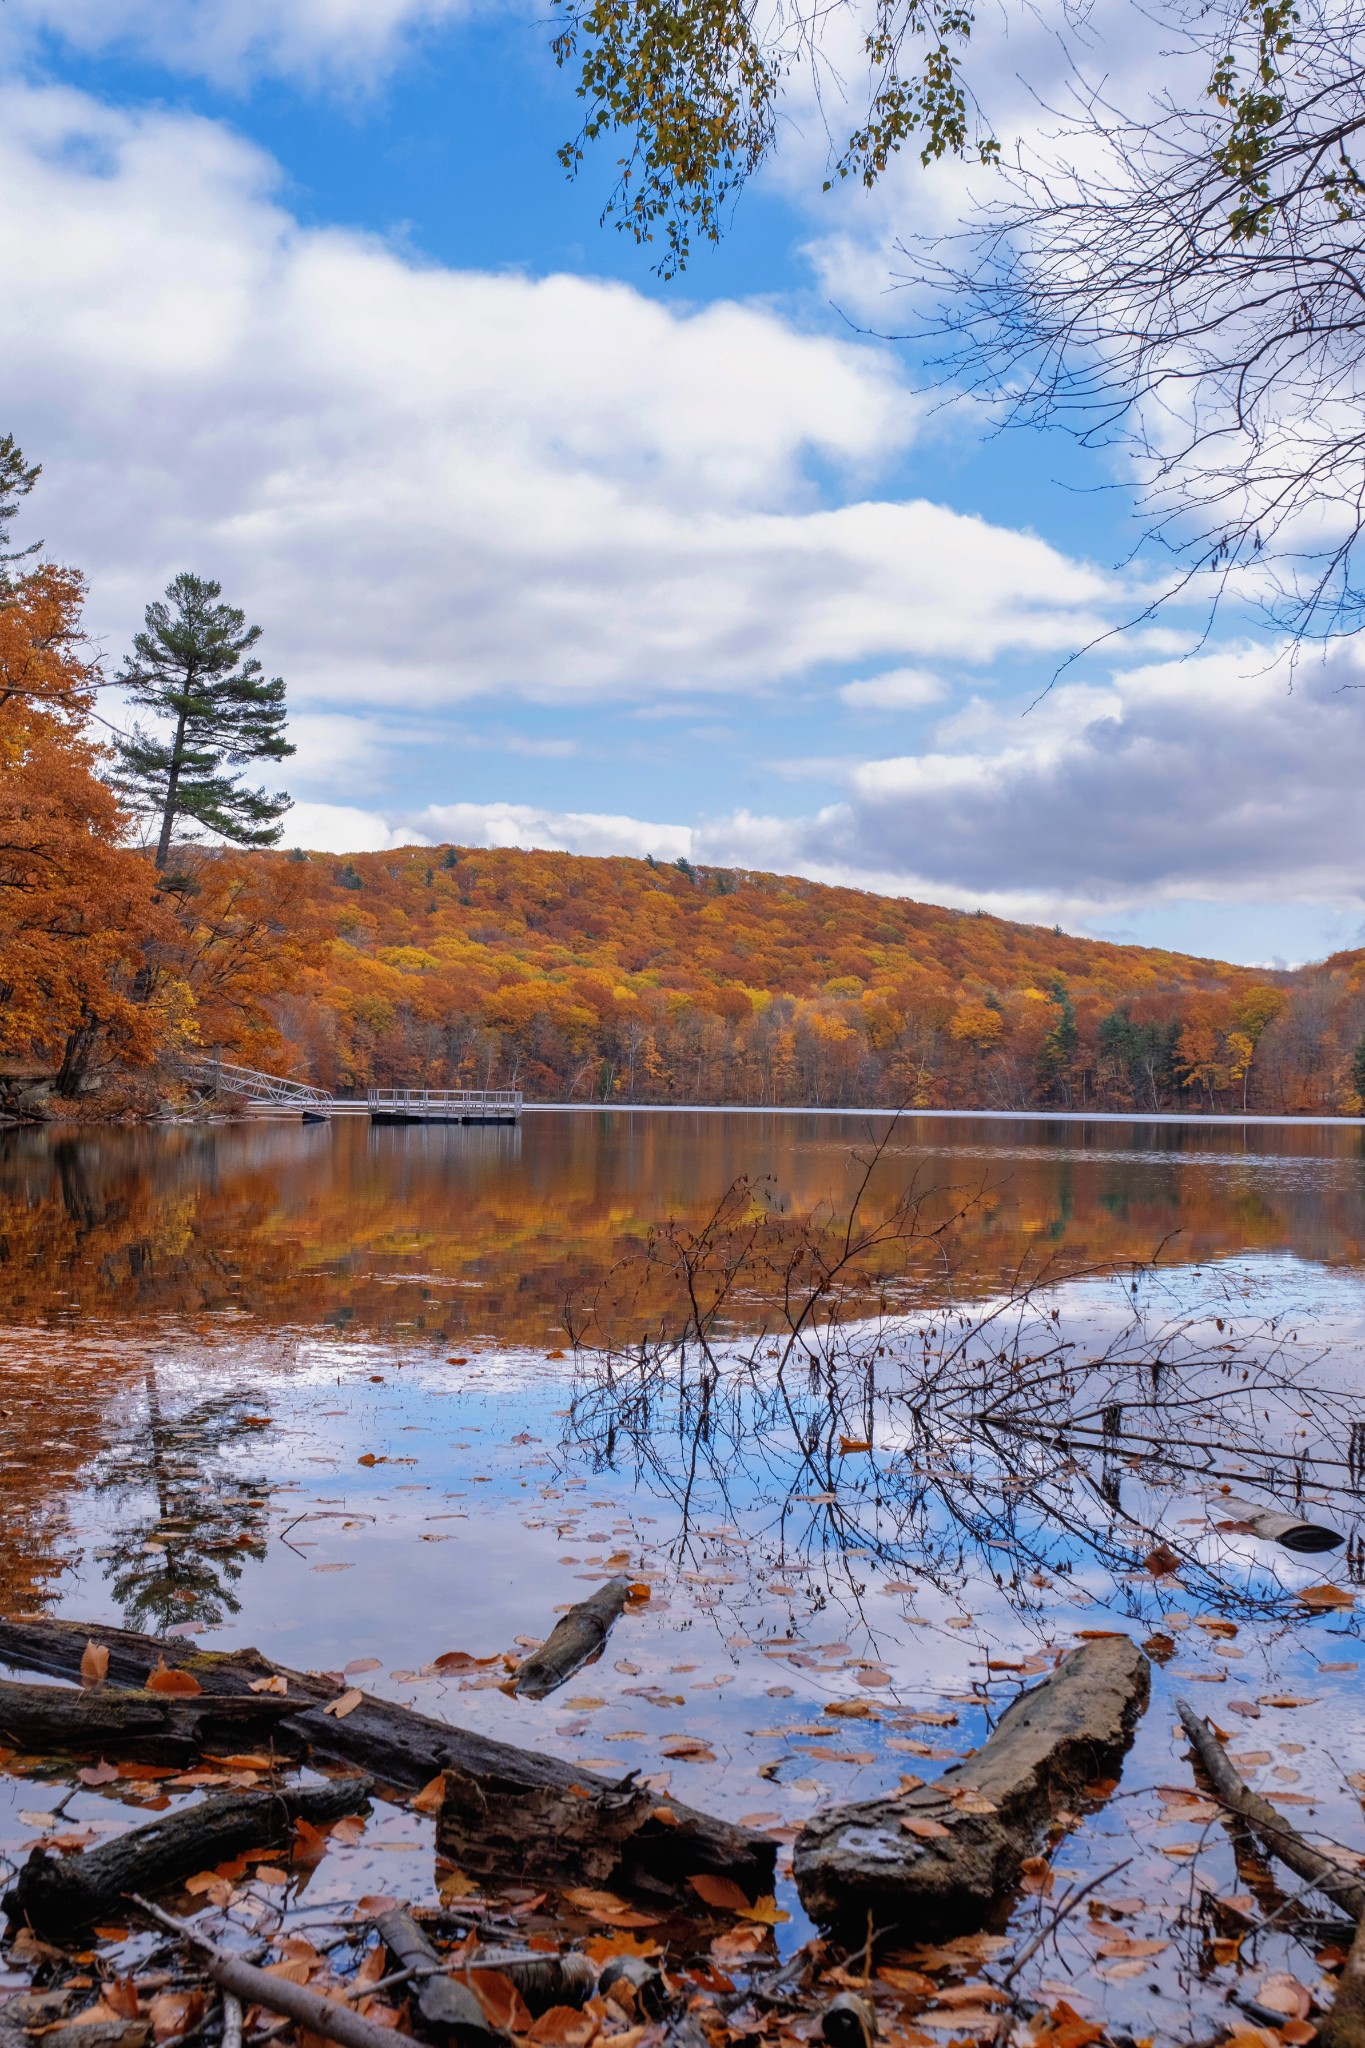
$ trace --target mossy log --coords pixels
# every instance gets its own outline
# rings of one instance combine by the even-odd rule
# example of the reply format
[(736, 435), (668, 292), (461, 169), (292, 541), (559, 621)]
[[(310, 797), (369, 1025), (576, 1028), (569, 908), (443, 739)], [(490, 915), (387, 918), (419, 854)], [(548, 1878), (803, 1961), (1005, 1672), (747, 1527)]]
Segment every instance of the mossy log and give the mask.
[(978, 1929), (1015, 1886), (1024, 1859), (1034, 1852), (1050, 1819), (1091, 1781), (1113, 1771), (1131, 1742), (1133, 1727), (1149, 1696), (1150, 1669), (1146, 1656), (1126, 1636), (1093, 1639), (1065, 1656), (1048, 1679), (1014, 1699), (982, 1749), (930, 1785), (860, 1803), (837, 1805), (813, 1815), (796, 1842), (793, 1867), (802, 1902), (816, 1921), (866, 1930), (869, 1912), (879, 1928), (906, 1927), (929, 1939)]
[(1, 1904), (10, 1921), (28, 1924), (40, 1938), (58, 1941), (123, 1906), (130, 1895), (154, 1890), (210, 1867), (249, 1848), (286, 1841), (299, 1818), (318, 1826), (362, 1809), (372, 1786), (368, 1777), (353, 1776), (314, 1786), (225, 1794), (203, 1800), (123, 1834), (82, 1855), (55, 1857), (34, 1848)]
[[(584, 1768), (537, 1751), (506, 1744), (368, 1695), (344, 1717), (323, 1711), (345, 1688), (334, 1679), (275, 1665), (254, 1649), (226, 1652), (186, 1649), (175, 1661), (194, 1676), (206, 1695), (242, 1695), (254, 1679), (282, 1676), (290, 1712), (278, 1726), (301, 1736), (315, 1754), (369, 1772), (382, 1785), (411, 1794), (444, 1772), (457, 1788), (450, 1826), (458, 1813), (500, 1815), (518, 1798), (537, 1813), (573, 1798), (614, 1827), (620, 1818), (619, 1799), (628, 1789)], [(649, 1817), (657, 1803), (634, 1791), (630, 1811), (637, 1823), (613, 1838), (610, 1868), (600, 1873), (603, 1882), (693, 1905), (689, 1877), (708, 1872), (730, 1877), (753, 1898), (773, 1889), (775, 1847), (765, 1836), (668, 1798), (670, 1824)], [(0, 1662), (59, 1676), (75, 1676), (91, 1638), (110, 1651), (109, 1681), (140, 1686), (166, 1646), (135, 1632), (39, 1618), (0, 1621)]]

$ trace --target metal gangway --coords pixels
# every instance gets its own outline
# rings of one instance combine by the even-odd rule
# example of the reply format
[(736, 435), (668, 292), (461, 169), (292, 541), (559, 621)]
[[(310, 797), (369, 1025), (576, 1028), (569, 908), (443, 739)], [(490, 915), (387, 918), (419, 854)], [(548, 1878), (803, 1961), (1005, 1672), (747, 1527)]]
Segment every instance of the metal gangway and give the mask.
[(253, 1113), (302, 1113), (306, 1115), (326, 1116), (338, 1106), (330, 1092), (310, 1084), (271, 1074), (212, 1056), (190, 1058), (185, 1064), (189, 1078), (208, 1093), (238, 1099)]
[(523, 1099), (521, 1091), (480, 1089), (370, 1089), (366, 1092), (371, 1124), (376, 1125), (452, 1123), (467, 1124), (516, 1124), (521, 1117)]

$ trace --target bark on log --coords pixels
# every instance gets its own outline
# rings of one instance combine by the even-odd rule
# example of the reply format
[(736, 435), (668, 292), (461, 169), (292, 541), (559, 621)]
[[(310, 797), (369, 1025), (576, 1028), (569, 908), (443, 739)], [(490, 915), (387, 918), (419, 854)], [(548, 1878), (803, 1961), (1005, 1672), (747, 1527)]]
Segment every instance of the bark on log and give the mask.
[(814, 1814), (796, 1842), (793, 1867), (802, 1902), (815, 1920), (865, 1931), (869, 1913), (880, 1928), (911, 1924), (921, 1939), (975, 1930), (1016, 1882), (1023, 1859), (1034, 1850), (1049, 1819), (1089, 1781), (1113, 1771), (1131, 1741), (1133, 1727), (1149, 1696), (1150, 1668), (1144, 1654), (1126, 1637), (1103, 1637), (1072, 1650), (1045, 1681), (1014, 1699), (983, 1748), (930, 1786)]
[(1221, 1802), (1255, 1832), (1268, 1852), (1359, 1920), (1365, 1913), (1365, 1886), (1327, 1855), (1313, 1847), (1271, 1803), (1252, 1790), (1240, 1776), (1206, 1722), (1184, 1700), (1176, 1700), (1177, 1711), (1202, 1768)]
[(380, 1938), (403, 1968), (433, 1969), (440, 1974), (422, 1975), (415, 1986), (417, 2010), (425, 2027), (444, 2039), (471, 2044), (471, 2048), (486, 2048), (501, 2037), (486, 2018), (473, 1992), (447, 1975), (438, 1952), (406, 1911), (396, 1908), (378, 1915), (375, 1924)]
[(287, 1839), (297, 1818), (319, 1825), (358, 1811), (367, 1799), (372, 1781), (359, 1776), (287, 1791), (263, 1790), (213, 1797), (128, 1832), (82, 1855), (54, 1858), (35, 1848), (20, 1870), (16, 1882), (1, 1903), (9, 1920), (27, 1923), (42, 1938), (58, 1940), (118, 1907), (129, 1894), (157, 1889), (253, 1847)]
[[(562, 1780), (528, 1785), (523, 1776), (450, 1768), (445, 1771), (445, 1793), (436, 1820), (436, 1851), (470, 1876), (485, 1880), (513, 1876), (544, 1883), (585, 1882), (610, 1888), (623, 1869), (654, 1869), (670, 1859), (672, 1836), (682, 1828), (689, 1810), (631, 1783), (610, 1784), (587, 1773), (566, 1772)], [(695, 1909), (695, 1896), (676, 1882), (671, 1887)], [(677, 1824), (661, 1815), (677, 1815)]]
[(1325, 2021), (1319, 2026), (1315, 2048), (1365, 2048), (1365, 1917), (1358, 1922), (1353, 1943), (1339, 1977), (1332, 2007)]
[[(144, 1750), (160, 1758), (195, 1755), (205, 1744), (243, 1747), (274, 1735), (277, 1723), (290, 1711), (287, 1699), (246, 1693), (228, 1698), (189, 1697), (102, 1688), (81, 1691), (0, 1680), (0, 1735), (23, 1747), (46, 1750), (70, 1747), (102, 1752)], [(295, 1754), (301, 1746), (296, 1736), (286, 1747)]]
[(611, 1629), (629, 1602), (629, 1581), (622, 1576), (611, 1579), (561, 1617), (543, 1645), (525, 1659), (517, 1671), (511, 1690), (519, 1697), (542, 1699), (562, 1685), (586, 1664), (601, 1655)]
[[(601, 1776), (547, 1755), (502, 1743), (370, 1696), (342, 1719), (321, 1711), (342, 1690), (335, 1682), (271, 1663), (253, 1648), (236, 1652), (186, 1651), (177, 1660), (214, 1697), (242, 1693), (253, 1679), (275, 1675), (286, 1678), (292, 1711), (280, 1727), (296, 1731), (317, 1754), (371, 1772), (378, 1781), (406, 1793), (420, 1790), (441, 1772), (451, 1771), (472, 1807), (520, 1798), (544, 1809), (573, 1797), (570, 1787), (582, 1786), (592, 1804), (618, 1796), (621, 1788)], [(618, 1858), (604, 1881), (694, 1905), (687, 1878), (707, 1871), (732, 1878), (753, 1897), (772, 1890), (775, 1848), (766, 1837), (668, 1798), (672, 1824), (647, 1821), (617, 1843)], [(110, 1650), (109, 1680), (141, 1685), (164, 1646), (136, 1632), (51, 1620), (0, 1620), (0, 1662), (57, 1676), (77, 1676), (82, 1654), (92, 1638)]]
[(1277, 1542), (1292, 1552), (1310, 1554), (1335, 1550), (1345, 1541), (1344, 1535), (1326, 1525), (1309, 1521), (1257, 1503), (1230, 1496), (1214, 1502), (1214, 1507), (1227, 1519), (1246, 1524), (1251, 1533), (1264, 1540)]

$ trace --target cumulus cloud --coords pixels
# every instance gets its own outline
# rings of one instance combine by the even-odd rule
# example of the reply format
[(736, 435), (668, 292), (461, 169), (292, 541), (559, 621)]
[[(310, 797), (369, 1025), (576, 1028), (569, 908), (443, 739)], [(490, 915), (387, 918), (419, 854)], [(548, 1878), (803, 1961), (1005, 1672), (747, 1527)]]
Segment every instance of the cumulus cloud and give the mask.
[(1066, 649), (1096, 629), (1115, 593), (1107, 578), (1031, 537), (924, 502), (877, 498), (868, 486), (916, 435), (921, 405), (884, 349), (804, 332), (760, 305), (664, 306), (622, 285), (558, 274), (541, 280), (426, 267), (359, 233), (304, 229), (277, 203), (274, 164), (215, 123), (174, 113), (113, 111), (71, 91), (13, 86), (0, 96), (0, 264), (25, 286), (0, 302), (0, 337), (20, 440), (46, 463), (42, 520), (50, 543), (94, 572), (96, 621), (116, 646), (172, 572), (188, 565), (213, 574), (268, 627), (270, 656), (303, 708), (423, 707), (493, 692), (559, 700), (771, 689), (824, 663), (984, 661), (1009, 651)]
[(917, 669), (901, 668), (874, 677), (852, 681), (842, 686), (839, 695), (845, 704), (855, 709), (902, 710), (921, 708), (942, 700), (948, 693), (946, 684), (933, 674)]
[(12, 51), (47, 35), (86, 55), (129, 51), (178, 71), (237, 87), (256, 75), (284, 75), (352, 84), (371, 81), (396, 60), (415, 33), (466, 13), (468, 0), (6, 0), (0, 32)]
[(548, 849), (595, 856), (621, 855), (672, 859), (692, 853), (694, 831), (686, 826), (652, 823), (624, 815), (558, 811), (517, 803), (493, 804), (461, 803), (426, 807), (411, 820), (422, 842)]

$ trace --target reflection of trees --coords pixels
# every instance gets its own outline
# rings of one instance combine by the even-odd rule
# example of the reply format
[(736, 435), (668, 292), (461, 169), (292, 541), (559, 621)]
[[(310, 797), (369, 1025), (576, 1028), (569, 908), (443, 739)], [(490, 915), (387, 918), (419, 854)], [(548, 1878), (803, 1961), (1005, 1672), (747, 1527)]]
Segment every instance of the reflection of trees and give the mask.
[(101, 1556), (128, 1627), (161, 1633), (173, 1624), (193, 1620), (212, 1626), (241, 1606), (233, 1590), (247, 1557), (264, 1558), (270, 1487), (264, 1478), (247, 1479), (233, 1467), (232, 1457), (257, 1429), (249, 1394), (211, 1395), (175, 1413), (166, 1411), (154, 1364), (145, 1371), (145, 1420), (120, 1430), (118, 1441), (97, 1460), (94, 1490), (115, 1496), (119, 1511), (117, 1530)]
[[(605, 1341), (642, 1325), (625, 1299), (614, 1331), (605, 1321), (624, 1256), (638, 1254), (662, 1211), (701, 1231), (720, 1191), (757, 1160), (780, 1174), (789, 1216), (814, 1216), (831, 1188), (848, 1204), (849, 1148), (866, 1122), (622, 1116), (600, 1130), (587, 1120), (538, 1116), (515, 1157), (488, 1131), (368, 1133), (358, 1120), (324, 1128), (245, 1126), (0, 1132), (0, 1264), (10, 1323), (247, 1308), (262, 1321), (318, 1324), (344, 1310), (358, 1332), (408, 1325), (457, 1349), (472, 1334), (493, 1329), (507, 1342), (553, 1341), (566, 1293), (593, 1293)], [(1222, 1129), (1127, 1132), (1078, 1156), (1070, 1138), (1016, 1127), (954, 1130), (908, 1118), (901, 1123), (927, 1161), (920, 1227), (952, 1218), (962, 1206), (954, 1186), (991, 1178), (990, 1194), (954, 1223), (953, 1281), (960, 1296), (987, 1297), (1009, 1281), (1021, 1244), (1035, 1243), (1078, 1265), (1139, 1259), (1177, 1227), (1182, 1258), (1194, 1263), (1243, 1248), (1292, 1248), (1313, 1259), (1359, 1262), (1364, 1257), (1355, 1131), (1262, 1131), (1256, 1147), (1315, 1158), (1314, 1172), (1281, 1172), (1273, 1159), (1257, 1167), (1255, 1202), (1235, 1174), (1238, 1140)], [(760, 1288), (784, 1274), (757, 1267), (731, 1300), (736, 1326), (758, 1328), (774, 1304)]]
[[(1152, 1269), (1071, 1278), (1082, 1299), (1061, 1292), (1062, 1268), (1023, 1270), (990, 1305), (967, 1312), (952, 1300), (953, 1230), (928, 1221), (923, 1190), (865, 1213), (888, 1154), (874, 1160), (849, 1211), (796, 1222), (764, 1213), (760, 1190), (740, 1181), (700, 1228), (669, 1225), (614, 1280), (613, 1309), (637, 1300), (642, 1334), (629, 1346), (581, 1347), (566, 1440), (604, 1464), (626, 1463), (678, 1508), (680, 1558), (700, 1555), (704, 1519), (745, 1520), (750, 1561), (789, 1575), (836, 1567), (855, 1596), (859, 1590), (847, 1560), (857, 1554), (955, 1597), (985, 1570), (1021, 1613), (1039, 1610), (1058, 1577), (1147, 1622), (1164, 1597), (1145, 1561), (1164, 1545), (1183, 1593), (1215, 1612), (1286, 1618), (1292, 1602), (1264, 1548), (1251, 1566), (1216, 1524), (1220, 1486), (1276, 1502), (1302, 1499), (1306, 1485), (1336, 1490), (1333, 1521), (1354, 1528), (1362, 1453), (1353, 1402), (1311, 1382), (1312, 1364), (1275, 1325), (1243, 1322), (1221, 1296), (1190, 1313), (1176, 1308)], [(1207, 1497), (1212, 1512), (1195, 1535), (1171, 1515), (1179, 1494)], [(778, 1303), (756, 1335), (738, 1335), (737, 1304)], [(899, 1301), (926, 1297), (924, 1279), (935, 1272), (934, 1305), (906, 1312)], [(591, 1332), (595, 1318), (582, 1307), (575, 1328)]]

